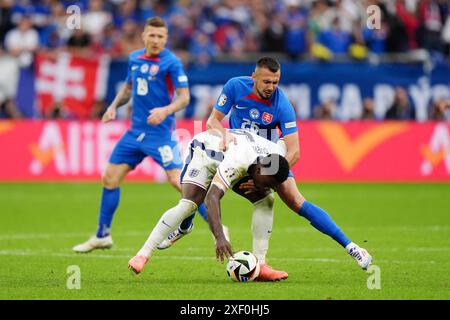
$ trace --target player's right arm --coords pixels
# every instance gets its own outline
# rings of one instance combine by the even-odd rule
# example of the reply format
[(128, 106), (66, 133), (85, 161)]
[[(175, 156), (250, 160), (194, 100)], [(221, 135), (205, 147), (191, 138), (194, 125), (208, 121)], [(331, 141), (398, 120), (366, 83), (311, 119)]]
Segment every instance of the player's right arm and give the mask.
[(223, 230), (221, 219), (221, 211), (220, 202), (225, 193), (228, 188), (217, 172), (213, 179), (210, 187), (204, 201), (207, 209), (208, 223), (211, 230), (215, 238), (216, 244), (216, 258), (222, 262), (227, 258), (231, 257), (233, 253), (231, 245), (226, 239)]
[(236, 145), (236, 140), (234, 136), (226, 131), (221, 122), (224, 118), (229, 112), (234, 102), (233, 95), (234, 97), (234, 85), (233, 80), (229, 80), (225, 85), (217, 101), (214, 106), (212, 111), (207, 121), (207, 129), (213, 130), (217, 132), (222, 137), (221, 150), (226, 151), (230, 142), (234, 142)]
[(127, 103), (130, 99), (132, 94), (131, 89), (132, 89), (131, 84), (127, 83), (125, 83), (121, 88), (113, 101), (107, 109), (102, 117), (102, 123), (106, 123), (116, 118), (116, 112), (117, 108)]
[(225, 116), (225, 114), (220, 111), (216, 109), (213, 109), (213, 110), (207, 121), (207, 129), (213, 131), (222, 137), (222, 141), (219, 147), (221, 150), (226, 151), (228, 148), (229, 142), (233, 142), (236, 143), (236, 141), (235, 137), (231, 134), (229, 134), (223, 126), (221, 122)]

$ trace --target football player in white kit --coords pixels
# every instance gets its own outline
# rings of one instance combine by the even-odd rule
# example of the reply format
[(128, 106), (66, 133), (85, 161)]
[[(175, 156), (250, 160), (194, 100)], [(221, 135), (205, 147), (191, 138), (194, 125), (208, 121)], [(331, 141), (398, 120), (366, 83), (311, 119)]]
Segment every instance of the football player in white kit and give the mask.
[[(203, 202), (207, 205), (208, 222), (216, 241), (216, 257), (222, 262), (233, 255), (232, 246), (226, 239), (222, 229), (221, 220), (220, 200), (228, 189), (232, 188), (235, 183), (247, 176), (252, 178), (258, 191), (271, 196), (275, 188), (287, 179), (289, 172), (289, 165), (284, 157), (285, 151), (281, 143), (274, 143), (253, 133), (238, 129), (229, 130), (233, 141), (224, 153), (221, 144), (223, 140), (221, 135), (211, 130), (196, 135), (189, 144), (181, 176), (182, 198), (177, 205), (164, 213), (143, 246), (133, 258), (128, 263), (129, 268), (137, 274), (141, 272), (148, 261), (152, 252), (170, 233), (176, 229), (183, 220), (197, 210), (197, 206)], [(253, 224), (258, 230), (254, 230), (259, 236), (253, 241), (253, 252), (261, 263), (261, 271), (258, 281), (268, 281), (284, 279), (289, 275), (285, 272), (278, 270), (275, 278), (272, 274), (274, 270), (264, 262), (267, 251), (273, 222), (266, 219), (260, 219), (260, 223)]]

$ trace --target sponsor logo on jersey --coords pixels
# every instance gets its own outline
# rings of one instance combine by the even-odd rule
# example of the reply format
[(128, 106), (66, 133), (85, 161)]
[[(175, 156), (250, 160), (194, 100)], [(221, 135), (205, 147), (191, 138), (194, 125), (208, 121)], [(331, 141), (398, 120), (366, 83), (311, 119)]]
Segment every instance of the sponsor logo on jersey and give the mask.
[(254, 108), (252, 109), (251, 109), (249, 113), (251, 118), (254, 119), (258, 119), (260, 117), (260, 113), (259, 110), (258, 110)]
[(226, 104), (227, 100), (227, 96), (225, 94), (221, 94), (218, 100), (217, 104), (220, 106), (224, 106)]
[(159, 70), (159, 66), (155, 64), (152, 64), (150, 68), (150, 74), (151, 76), (155, 76), (158, 72)]
[(133, 71), (139, 68), (139, 66), (137, 65), (133, 65), (131, 68), (132, 72)]
[(142, 73), (147, 73), (147, 72), (149, 69), (149, 65), (147, 64), (142, 64), (140, 70)]
[(269, 124), (270, 123), (271, 123), (273, 116), (272, 114), (265, 112), (264, 111), (262, 118), (263, 123)]
[(188, 81), (188, 77), (185, 75), (181, 76), (178, 77), (178, 82), (186, 82)]

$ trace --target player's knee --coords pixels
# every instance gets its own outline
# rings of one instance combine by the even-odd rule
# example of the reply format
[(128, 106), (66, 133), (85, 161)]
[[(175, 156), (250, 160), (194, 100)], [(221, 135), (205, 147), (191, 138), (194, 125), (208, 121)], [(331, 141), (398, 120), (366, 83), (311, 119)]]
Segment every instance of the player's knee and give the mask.
[(275, 198), (273, 193), (270, 193), (265, 197), (253, 203), (255, 207), (258, 207), (272, 209), (274, 205)]
[(296, 212), (298, 211), (305, 200), (303, 196), (299, 193), (287, 193), (289, 194), (285, 194), (282, 198), (283, 200), (290, 209)]
[(102, 181), (103, 187), (107, 188), (108, 189), (114, 189), (120, 186), (120, 179), (113, 174), (113, 173), (106, 169), (102, 176)]
[(291, 200), (290, 200), (288, 205), (292, 210), (297, 212), (301, 207), (305, 200), (302, 196), (296, 195), (295, 195), (291, 197)]
[(178, 204), (177, 206), (180, 211), (183, 212), (185, 217), (187, 217), (196, 211), (197, 209), (198, 208), (196, 203), (190, 200), (186, 199), (181, 199)]

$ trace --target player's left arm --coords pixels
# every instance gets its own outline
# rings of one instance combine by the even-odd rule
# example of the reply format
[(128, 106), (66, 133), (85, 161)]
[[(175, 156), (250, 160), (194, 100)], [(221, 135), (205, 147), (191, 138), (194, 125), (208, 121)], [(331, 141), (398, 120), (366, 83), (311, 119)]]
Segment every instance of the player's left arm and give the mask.
[(288, 162), (290, 167), (292, 168), (299, 159), (300, 157), (300, 148), (298, 136), (298, 132), (294, 132), (283, 137), (286, 147), (286, 153), (285, 157)]
[(184, 109), (188, 105), (190, 101), (190, 97), (189, 88), (186, 87), (176, 88), (176, 96), (170, 104), (166, 106), (152, 109), (148, 118), (147, 117), (147, 122), (152, 125), (158, 125), (163, 121), (170, 115), (178, 111)]
[(220, 202), (228, 188), (226, 184), (219, 175), (217, 172), (213, 179), (210, 187), (204, 201), (207, 209), (208, 222), (210, 229), (213, 234), (215, 238), (216, 244), (216, 258), (222, 262), (223, 262), (225, 258), (230, 258), (233, 254), (231, 244), (227, 241), (223, 231), (221, 219), (221, 209)]
[(279, 123), (282, 134), (286, 147), (286, 153), (285, 157), (291, 168), (299, 160), (300, 154), (300, 149), (298, 135), (298, 131), (296, 119), (296, 115), (294, 109), (292, 105), (284, 93), (280, 92), (279, 103)]
[(184, 71), (181, 61), (177, 60), (169, 67), (168, 74), (175, 88), (176, 93), (175, 97), (169, 105), (164, 106), (157, 108), (152, 109), (148, 118), (147, 117), (147, 122), (151, 125), (158, 125), (163, 121), (169, 116), (176, 112), (185, 108), (189, 104), (190, 100), (190, 94), (188, 84), (188, 79)]

